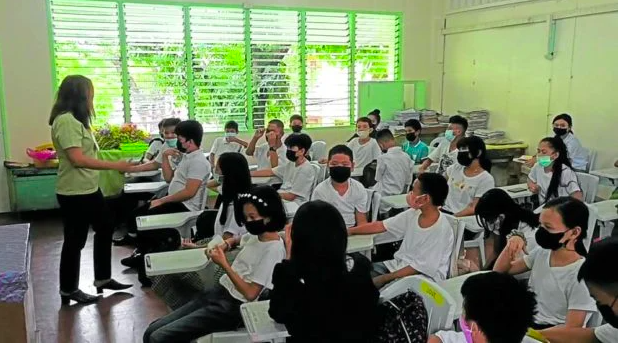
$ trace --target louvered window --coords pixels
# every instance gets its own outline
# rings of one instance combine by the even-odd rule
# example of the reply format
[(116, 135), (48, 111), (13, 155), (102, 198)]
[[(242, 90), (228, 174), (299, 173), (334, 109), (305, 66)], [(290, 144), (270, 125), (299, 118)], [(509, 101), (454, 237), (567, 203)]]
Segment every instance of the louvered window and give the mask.
[(399, 15), (310, 10), (247, 8), (229, 6), (189, 5), (127, 0), (111, 1), (50, 0), (56, 84), (69, 74), (82, 74), (92, 79), (95, 89), (96, 123), (131, 121), (154, 133), (159, 120), (168, 117), (193, 118), (200, 121), (206, 131), (222, 131), (226, 121), (236, 120), (241, 131), (264, 126), (272, 119), (281, 119), (288, 125), (288, 118), (297, 112), (305, 117), (308, 127), (349, 125), (357, 115), (357, 84), (361, 81), (386, 81), (398, 79), (401, 36)]
[(123, 107), (122, 70), (121, 62), (118, 7), (116, 2), (104, 2), (98, 1), (92, 2), (78, 1), (52, 0), (50, 5), (53, 35), (53, 50), (55, 65), (55, 77), (57, 85), (67, 76), (80, 74), (88, 77), (92, 80), (95, 90), (95, 107), (96, 117), (93, 124), (101, 124), (107, 122), (120, 123), (124, 122)]

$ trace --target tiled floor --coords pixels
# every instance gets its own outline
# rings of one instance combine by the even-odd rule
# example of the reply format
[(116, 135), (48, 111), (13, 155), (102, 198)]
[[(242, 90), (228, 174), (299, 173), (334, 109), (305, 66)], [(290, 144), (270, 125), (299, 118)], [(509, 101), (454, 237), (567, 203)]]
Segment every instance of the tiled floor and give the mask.
[[(150, 289), (142, 289), (134, 270), (128, 270), (120, 264), (120, 260), (131, 253), (131, 248), (113, 247), (112, 258), (113, 267), (112, 272), (114, 278), (123, 283), (133, 283), (135, 286), (123, 293), (106, 292), (97, 304), (85, 305), (74, 305), (61, 307), (58, 291), (58, 271), (62, 241), (62, 224), (57, 212), (45, 212), (43, 213), (22, 214), (20, 219), (13, 215), (0, 215), (0, 225), (27, 222), (31, 223), (31, 235), (33, 243), (32, 269), (37, 327), (41, 342), (141, 342), (143, 333), (149, 323), (167, 312), (165, 305)], [(87, 293), (96, 294), (93, 285), (92, 232), (82, 253), (80, 288)]]

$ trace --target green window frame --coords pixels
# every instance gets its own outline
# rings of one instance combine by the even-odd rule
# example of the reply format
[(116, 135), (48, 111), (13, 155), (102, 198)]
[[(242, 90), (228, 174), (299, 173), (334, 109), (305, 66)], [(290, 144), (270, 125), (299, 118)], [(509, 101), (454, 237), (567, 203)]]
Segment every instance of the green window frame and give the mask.
[(47, 0), (53, 84), (55, 90), (67, 74), (82, 74), (92, 79), (95, 87), (96, 124), (134, 122), (152, 132), (156, 132), (156, 124), (162, 118), (173, 116), (199, 120), (207, 132), (221, 131), (225, 122), (236, 120), (242, 132), (265, 126), (271, 119), (279, 119), (287, 123), (291, 114), (301, 114), (310, 127), (349, 126), (357, 116), (357, 90), (359, 81), (393, 81), (402, 77), (402, 13), (335, 10), (330, 9), (218, 5), (145, 0)]

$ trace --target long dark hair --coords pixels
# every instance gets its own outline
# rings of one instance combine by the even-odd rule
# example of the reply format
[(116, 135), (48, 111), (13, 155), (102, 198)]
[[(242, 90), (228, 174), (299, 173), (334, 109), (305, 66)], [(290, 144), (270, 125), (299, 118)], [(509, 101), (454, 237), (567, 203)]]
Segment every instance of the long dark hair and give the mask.
[(571, 162), (568, 156), (568, 151), (566, 146), (562, 139), (558, 137), (546, 137), (539, 142), (542, 143), (547, 143), (549, 147), (558, 153), (558, 158), (554, 160), (552, 167), (552, 176), (545, 198), (545, 203), (549, 201), (550, 199), (558, 197), (558, 192), (561, 181), (561, 178), (563, 169), (563, 165), (566, 165), (569, 169), (574, 170), (571, 164)]
[(66, 113), (70, 113), (79, 121), (83, 124), (86, 129), (90, 129), (90, 122), (95, 116), (93, 105), (94, 88), (91, 80), (81, 75), (69, 75), (63, 79), (56, 96), (56, 100), (51, 111), (49, 121), (49, 126), (53, 125), (54, 121), (58, 116)]
[(490, 172), (492, 165), (491, 160), (487, 158), (486, 146), (484, 142), (480, 137), (474, 136), (461, 138), (457, 143), (457, 148), (461, 148), (465, 147), (468, 148), (470, 154), (473, 159), (478, 159), (480, 165), (485, 171)]
[(235, 152), (223, 153), (219, 158), (217, 165), (219, 166), (223, 176), (222, 189), (222, 203), (221, 207), (222, 211), (219, 221), (220, 225), (224, 225), (227, 219), (228, 207), (232, 202), (234, 208), (235, 220), (240, 227), (244, 220), (243, 209), (241, 205), (237, 203), (239, 194), (250, 192), (251, 184), (251, 180), (248, 163), (246, 159), (242, 154)]
[(561, 216), (563, 224), (570, 229), (580, 227), (581, 231), (575, 244), (575, 251), (580, 255), (585, 257), (587, 255), (587, 251), (584, 242), (586, 238), (588, 230), (589, 210), (586, 204), (575, 198), (568, 196), (567, 196), (554, 199), (546, 203), (543, 209), (554, 209)]
[(494, 188), (486, 192), (479, 200), (475, 208), (475, 214), (478, 225), (484, 228), (486, 237), (493, 231), (490, 227), (498, 219), (500, 215), (504, 214), (504, 218), (501, 223), (499, 231), (499, 242), (495, 242), (494, 247), (496, 254), (500, 254), (506, 244), (506, 236), (513, 230), (518, 228), (521, 222), (525, 223), (534, 229), (540, 225), (538, 215), (533, 212), (518, 205), (509, 195), (506, 191), (498, 188)]
[(566, 121), (570, 128), (571, 128), (568, 132), (573, 133), (572, 129), (573, 125), (572, 118), (571, 116), (565, 113), (557, 115), (553, 118), (552, 125), (558, 120), (562, 120)]
[(291, 236), (292, 240), (291, 261), (296, 271), (305, 282), (324, 283), (330, 283), (341, 280), (347, 272), (346, 260), (347, 236), (347, 229), (342, 216), (335, 207), (328, 203), (318, 200), (305, 203), (296, 213), (292, 225)]

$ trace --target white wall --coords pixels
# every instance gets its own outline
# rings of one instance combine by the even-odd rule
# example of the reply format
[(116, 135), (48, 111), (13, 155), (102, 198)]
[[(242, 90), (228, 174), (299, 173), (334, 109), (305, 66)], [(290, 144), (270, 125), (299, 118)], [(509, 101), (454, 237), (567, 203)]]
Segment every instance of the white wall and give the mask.
[[(539, 140), (551, 134), (550, 120), (558, 113), (568, 113), (573, 116), (575, 133), (585, 147), (596, 150), (598, 155), (596, 167), (610, 167), (617, 157), (618, 129), (618, 70), (617, 1), (596, 0), (592, 1), (574, 0), (540, 1), (447, 15), (443, 72), (443, 80), (438, 82), (442, 91), (439, 105), (444, 113), (453, 113), (460, 109), (481, 107), (491, 110), (491, 127), (506, 130), (511, 138), (523, 140), (530, 146), (528, 152), (534, 153)], [(584, 14), (584, 11), (601, 12), (616, 8), (613, 12), (561, 19), (557, 21), (556, 54), (552, 60), (547, 60), (548, 23), (535, 21), (548, 15)], [(522, 19), (537, 23), (515, 24)]]

